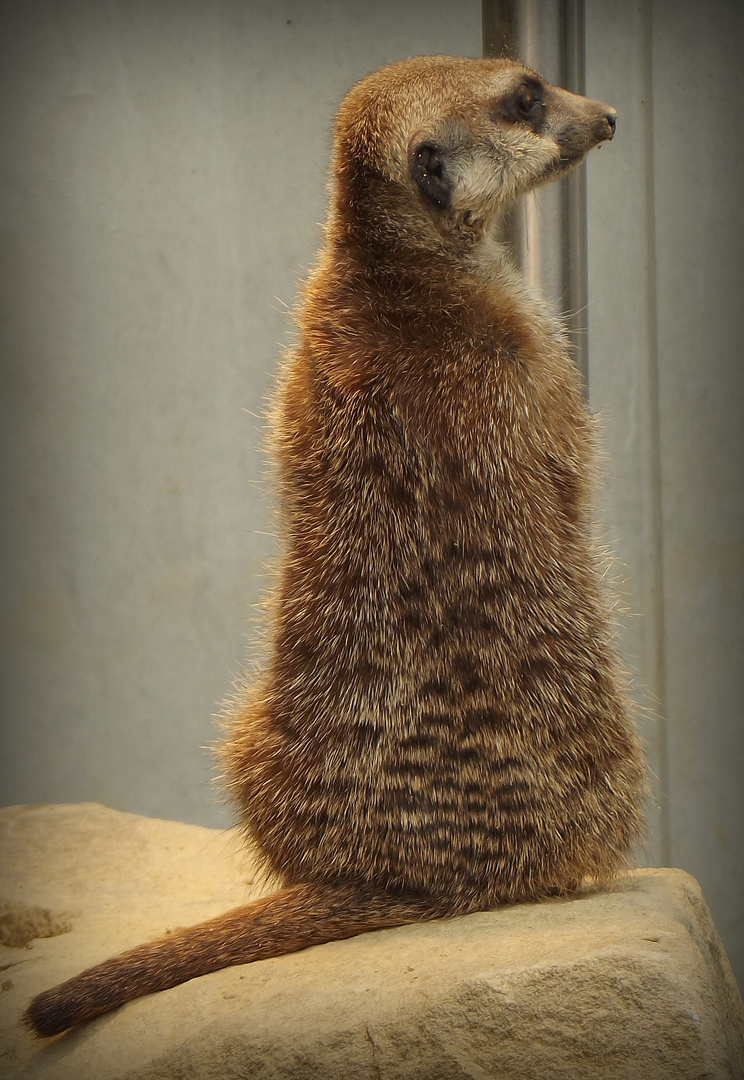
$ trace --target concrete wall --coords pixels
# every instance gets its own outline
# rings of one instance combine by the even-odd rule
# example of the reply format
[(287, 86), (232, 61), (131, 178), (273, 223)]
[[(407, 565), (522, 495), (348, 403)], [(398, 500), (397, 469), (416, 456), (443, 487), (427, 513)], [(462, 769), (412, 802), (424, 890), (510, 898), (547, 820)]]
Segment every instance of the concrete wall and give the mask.
[(210, 785), (213, 714), (245, 660), (251, 605), (260, 597), (271, 547), (261, 452), (262, 416), (282, 344), (291, 341), (290, 309), (315, 252), (324, 215), (331, 124), (338, 102), (353, 81), (386, 61), (423, 51), (480, 54), (480, 4), (389, 0), (376, 4), (263, 0), (31, 0), (3, 5), (0, 30), (2, 198), (2, 534), (3, 740), (0, 783), (3, 802), (95, 799), (117, 808), (211, 824), (229, 820)]
[[(397, 56), (433, 51), (480, 54), (480, 4), (469, 2), (303, 0), (30, 0), (3, 5), (0, 15), (1, 420), (3, 717), (0, 792), (2, 802), (98, 800), (116, 808), (210, 824), (225, 823), (205, 746), (217, 736), (211, 717), (246, 656), (251, 608), (265, 583), (264, 566), (271, 556), (270, 493), (262, 483), (261, 416), (282, 346), (291, 340), (290, 310), (319, 238), (331, 120), (337, 103), (355, 78)], [(735, 1), (690, 2), (589, 0), (587, 7), (587, 91), (620, 108), (618, 136), (589, 162), (590, 398), (605, 418), (608, 472), (603, 513), (628, 612), (621, 643), (637, 681), (656, 786), (647, 859), (682, 866), (700, 878), (730, 953), (744, 976), (741, 922), (742, 824), (742, 380), (741, 81), (742, 19)]]
[(616, 552), (626, 617), (622, 642), (646, 715), (642, 721), (655, 778), (647, 857), (651, 863), (683, 867), (700, 880), (741, 982), (744, 986), (744, 723), (744, 503), (741, 496), (744, 473), (744, 205), (744, 147), (731, 118), (732, 105), (744, 92), (740, 55), (744, 44), (744, 7), (721, 0), (704, 5), (655, 0), (638, 4), (587, 2), (587, 85), (593, 94), (613, 103), (621, 113), (615, 142), (589, 164), (589, 380), (592, 405), (604, 416), (607, 470), (604, 524)]

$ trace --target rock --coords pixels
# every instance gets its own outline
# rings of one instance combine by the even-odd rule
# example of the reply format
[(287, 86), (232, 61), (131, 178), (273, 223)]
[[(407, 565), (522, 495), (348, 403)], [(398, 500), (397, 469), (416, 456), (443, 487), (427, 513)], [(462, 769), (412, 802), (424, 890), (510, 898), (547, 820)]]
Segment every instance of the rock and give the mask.
[(469, 917), (378, 932), (214, 974), (137, 1001), (81, 1029), (46, 1043), (35, 1041), (17, 1021), (33, 994), (120, 950), (174, 927), (198, 921), (270, 890), (241, 853), (236, 834), (135, 816), (93, 805), (11, 807), (0, 812), (0, 924), (6, 946), (0, 946), (0, 1076), (65, 1080), (211, 1080), (291, 1078), (299, 1080), (452, 1080), (500, 1078), (540, 1080), (733, 1078), (744, 1076), (741, 999), (698, 885), (679, 870), (640, 870), (619, 880), (610, 892), (534, 905), (519, 905)]

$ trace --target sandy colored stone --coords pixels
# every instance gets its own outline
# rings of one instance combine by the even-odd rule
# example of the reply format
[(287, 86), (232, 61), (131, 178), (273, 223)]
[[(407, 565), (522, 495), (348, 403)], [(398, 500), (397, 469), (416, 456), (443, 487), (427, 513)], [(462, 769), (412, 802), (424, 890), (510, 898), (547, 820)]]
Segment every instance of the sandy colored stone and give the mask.
[(119, 950), (171, 928), (205, 918), (267, 891), (240, 850), (236, 834), (125, 814), (88, 804), (7, 808), (0, 813), (0, 910), (7, 939), (22, 947), (0, 946), (0, 1077), (54, 1080), (214, 1080), (291, 1078), (299, 1080), (491, 1080), (611, 1080), (615, 1078), (720, 1080), (744, 1076), (741, 999), (700, 890), (693, 878), (678, 870), (642, 870), (621, 880), (612, 891), (572, 900), (512, 907), (459, 919), (384, 931), (213, 974), (138, 1001), (59, 1039), (40, 1044), (18, 1026), (18, 1017), (32, 994)]

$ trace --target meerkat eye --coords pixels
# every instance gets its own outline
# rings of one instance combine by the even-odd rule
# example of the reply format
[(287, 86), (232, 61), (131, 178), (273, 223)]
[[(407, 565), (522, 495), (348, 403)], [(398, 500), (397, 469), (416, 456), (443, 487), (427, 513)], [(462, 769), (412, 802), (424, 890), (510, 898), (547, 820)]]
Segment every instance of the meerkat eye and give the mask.
[(513, 122), (521, 122), (529, 124), (534, 130), (538, 130), (544, 118), (545, 106), (542, 96), (542, 88), (538, 82), (524, 82), (504, 101), (504, 109), (507, 119)]
[(515, 102), (516, 111), (520, 117), (525, 120), (530, 120), (537, 112), (541, 105), (540, 101), (529, 87), (525, 85), (519, 88), (516, 95)]

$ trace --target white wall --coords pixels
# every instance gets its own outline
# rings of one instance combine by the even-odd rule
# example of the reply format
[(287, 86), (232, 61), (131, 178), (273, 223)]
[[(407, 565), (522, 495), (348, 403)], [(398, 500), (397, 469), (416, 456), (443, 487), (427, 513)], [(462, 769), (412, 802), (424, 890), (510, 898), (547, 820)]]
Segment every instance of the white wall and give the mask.
[(0, 7), (0, 223), (3, 258), (0, 287), (2, 598), (0, 602), (4, 752), (0, 757), (0, 796), (3, 802), (98, 800), (121, 809), (212, 824), (229, 821), (211, 781), (212, 760), (203, 747), (217, 738), (212, 714), (228, 693), (246, 654), (251, 609), (265, 584), (264, 565), (271, 551), (259, 421), (282, 348), (292, 337), (287, 311), (314, 256), (324, 215), (330, 129), (336, 106), (354, 80), (389, 60), (423, 51), (480, 54), (480, 7), (477, 0), (385, 0), (373, 4), (336, 0), (15, 0)]
[[(251, 606), (259, 597), (270, 552), (269, 491), (261, 484), (260, 419), (282, 344), (291, 340), (290, 309), (318, 242), (332, 115), (345, 90), (358, 76), (395, 57), (425, 52), (480, 54), (480, 5), (473, 0), (316, 0), (29, 0), (0, 7), (1, 450), (3, 711), (0, 799), (4, 802), (99, 800), (117, 808), (211, 824), (225, 823), (204, 746), (217, 737), (211, 716), (245, 658)], [(658, 783), (647, 858), (683, 866), (698, 875), (742, 979), (742, 573), (742, 142), (740, 135), (742, 17), (735, 2), (587, 0), (587, 92), (620, 108), (617, 139), (589, 160), (590, 397), (605, 417), (608, 475), (603, 516), (617, 555), (627, 617), (622, 646), (637, 676), (639, 698), (659, 716), (642, 721)]]
[(744, 377), (744, 147), (737, 118), (737, 103), (743, 99), (744, 7), (732, 1), (647, 0), (640, 4), (587, 0), (587, 83), (593, 94), (613, 103), (620, 113), (616, 140), (589, 163), (589, 379), (591, 404), (604, 414), (607, 458), (605, 524), (619, 557), (626, 609), (624, 652), (637, 677), (637, 696), (648, 711), (643, 723), (656, 780), (654, 805), (650, 808), (649, 861), (686, 868), (700, 880), (740, 981), (744, 986), (744, 715), (744, 501)]

